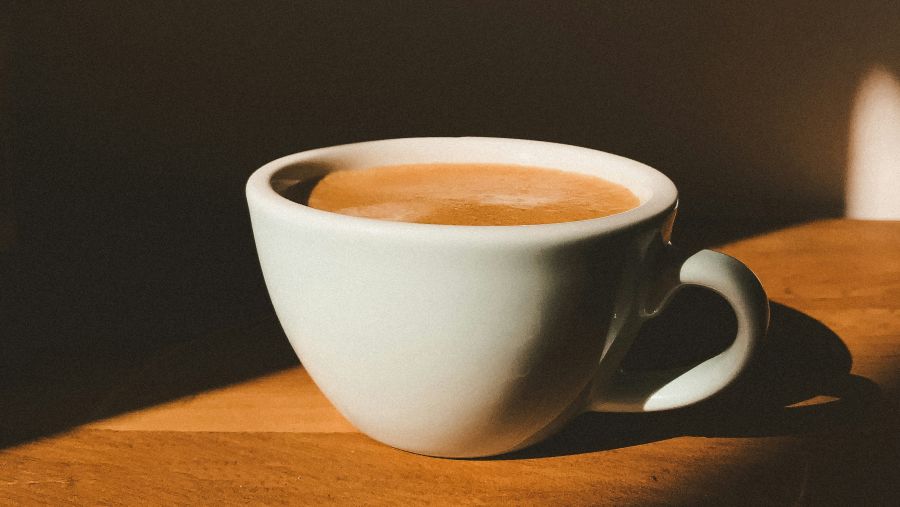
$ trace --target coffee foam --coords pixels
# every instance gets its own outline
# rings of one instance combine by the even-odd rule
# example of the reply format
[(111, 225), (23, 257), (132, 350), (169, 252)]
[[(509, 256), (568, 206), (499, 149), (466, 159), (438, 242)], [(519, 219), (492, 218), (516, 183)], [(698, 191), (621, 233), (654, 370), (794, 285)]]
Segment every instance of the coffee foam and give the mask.
[(391, 201), (381, 203), (341, 208), (332, 210), (337, 213), (354, 216), (396, 221), (415, 222), (422, 219), (435, 212), (436, 206), (425, 202), (403, 201)]
[(415, 164), (331, 173), (321, 180), (312, 191), (307, 203), (311, 207), (343, 214), (379, 219), (409, 222), (458, 225), (521, 225), (562, 222), (596, 218), (628, 210), (640, 204), (638, 198), (627, 188), (590, 175), (536, 167), (499, 164)]

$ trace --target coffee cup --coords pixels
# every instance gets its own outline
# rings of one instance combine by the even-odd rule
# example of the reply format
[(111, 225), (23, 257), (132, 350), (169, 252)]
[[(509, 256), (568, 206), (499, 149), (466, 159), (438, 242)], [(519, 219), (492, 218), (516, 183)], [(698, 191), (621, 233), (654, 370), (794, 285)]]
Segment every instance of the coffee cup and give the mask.
[[(744, 264), (724, 254), (704, 249), (685, 259), (670, 254), (670, 235), (677, 208), (677, 188), (664, 174), (636, 161), (592, 149), (538, 141), (469, 137), (392, 139), (321, 148), (279, 158), (252, 173), (246, 188), (252, 227), (263, 275), (277, 316), (300, 361), (326, 397), (360, 431), (385, 444), (414, 453), (445, 457), (478, 457), (512, 452), (547, 438), (575, 416), (586, 411), (645, 412), (679, 408), (709, 398), (731, 384), (747, 367), (767, 332), (769, 303), (760, 282)], [(286, 197), (295, 189), (332, 171), (417, 163), (490, 163), (538, 166), (593, 175), (629, 188), (641, 201), (634, 209), (602, 218), (539, 225), (481, 226), (419, 224), (355, 217), (312, 208)], [(690, 284), (717, 292), (733, 308), (737, 323), (736, 337), (723, 352), (689, 366), (670, 370), (626, 372), (620, 366), (642, 323), (660, 313), (675, 291)]]

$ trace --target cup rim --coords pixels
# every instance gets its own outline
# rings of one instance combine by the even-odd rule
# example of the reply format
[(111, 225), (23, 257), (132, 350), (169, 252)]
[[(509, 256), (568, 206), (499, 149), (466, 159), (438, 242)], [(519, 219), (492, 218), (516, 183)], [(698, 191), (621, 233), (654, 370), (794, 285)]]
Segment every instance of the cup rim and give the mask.
[[(442, 238), (511, 240), (525, 242), (570, 240), (611, 234), (667, 216), (677, 207), (677, 189), (672, 181), (656, 169), (631, 159), (594, 149), (544, 141), (489, 137), (411, 137), (358, 142), (307, 150), (278, 158), (264, 165), (252, 173), (246, 184), (246, 196), (251, 209), (256, 208), (281, 217), (331, 229), (350, 229), (374, 234)], [(340, 160), (341, 155), (364, 153), (368, 150), (381, 148), (404, 149), (427, 153), (430, 147), (460, 153), (479, 147), (515, 154), (521, 153), (525, 160), (520, 164), (554, 168), (604, 176), (600, 170), (575, 170), (542, 162), (541, 153), (553, 153), (559, 156), (591, 161), (606, 172), (622, 175), (633, 182), (623, 184), (633, 190), (637, 183), (650, 192), (638, 207), (620, 213), (592, 219), (544, 224), (512, 225), (456, 225), (411, 223), (352, 216), (316, 209), (284, 197), (272, 185), (273, 177), (281, 170), (304, 163), (310, 164), (323, 160)], [(518, 163), (473, 155), (469, 163)], [(438, 159), (415, 159), (421, 163), (440, 163), (448, 160)]]

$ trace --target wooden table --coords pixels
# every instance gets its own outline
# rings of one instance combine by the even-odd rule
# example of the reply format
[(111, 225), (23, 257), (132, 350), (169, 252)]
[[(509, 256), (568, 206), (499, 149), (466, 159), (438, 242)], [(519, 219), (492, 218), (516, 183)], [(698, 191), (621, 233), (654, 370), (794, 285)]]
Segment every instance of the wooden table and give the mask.
[[(756, 369), (735, 388), (713, 400), (691, 408), (656, 414), (587, 414), (550, 441), (509, 456), (479, 460), (447, 460), (412, 455), (383, 446), (356, 432), (327, 402), (291, 355), (275, 322), (270, 317), (254, 325), (162, 350), (122, 367), (100, 402), (88, 405), (90, 416), (78, 419), (78, 425), (60, 433), (12, 443), (0, 452), (0, 504), (98, 505), (103, 504), (421, 504), (595, 504), (898, 505), (900, 349), (900, 223), (830, 220), (796, 226), (729, 244), (720, 249), (746, 262), (760, 277), (774, 302), (771, 338)], [(262, 371), (245, 365), (266, 360), (271, 367)]]

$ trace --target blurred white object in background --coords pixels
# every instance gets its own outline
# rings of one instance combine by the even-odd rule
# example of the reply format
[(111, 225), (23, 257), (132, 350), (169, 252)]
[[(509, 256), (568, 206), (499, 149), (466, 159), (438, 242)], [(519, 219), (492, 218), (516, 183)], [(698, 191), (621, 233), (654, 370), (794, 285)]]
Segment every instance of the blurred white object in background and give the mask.
[(900, 80), (885, 68), (875, 66), (862, 79), (856, 95), (850, 123), (847, 176), (845, 189), (846, 203), (845, 213), (848, 218), (869, 219), (900, 219)]

